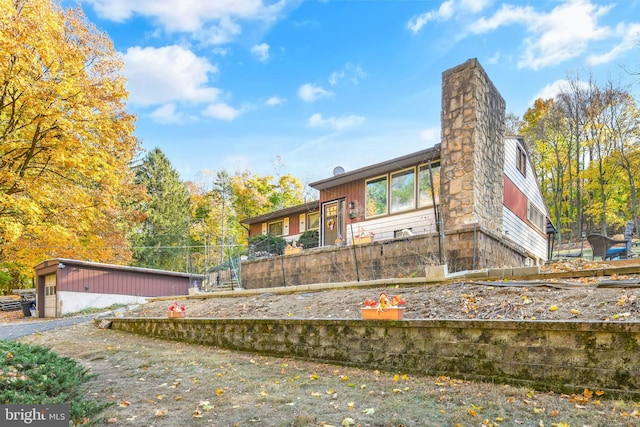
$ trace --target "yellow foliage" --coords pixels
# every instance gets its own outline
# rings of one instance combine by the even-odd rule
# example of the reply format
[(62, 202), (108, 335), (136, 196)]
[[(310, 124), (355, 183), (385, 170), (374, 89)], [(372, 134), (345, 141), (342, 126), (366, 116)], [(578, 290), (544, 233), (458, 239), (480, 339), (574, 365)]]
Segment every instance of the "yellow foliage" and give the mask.
[(135, 118), (125, 111), (126, 91), (124, 78), (119, 74), (123, 64), (108, 37), (89, 24), (79, 9), (64, 10), (49, 0), (0, 1), (0, 241), (4, 243), (3, 260), (17, 266), (21, 273), (30, 275), (32, 267), (43, 259), (62, 256), (107, 262), (125, 262), (130, 258), (124, 239), (129, 218), (123, 211), (123, 203), (134, 194), (129, 165), (139, 150), (139, 143), (133, 135)]

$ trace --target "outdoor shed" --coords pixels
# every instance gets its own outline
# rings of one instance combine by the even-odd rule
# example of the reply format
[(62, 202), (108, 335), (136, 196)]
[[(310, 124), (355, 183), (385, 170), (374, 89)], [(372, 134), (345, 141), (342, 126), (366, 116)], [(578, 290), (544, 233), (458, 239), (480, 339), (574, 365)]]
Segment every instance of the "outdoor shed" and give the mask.
[(197, 285), (202, 281), (202, 275), (135, 267), (106, 264), (68, 259), (57, 258), (44, 261), (35, 267), (36, 281), (36, 296), (38, 317), (60, 317), (66, 314), (77, 312), (87, 308), (105, 308), (115, 304), (128, 304), (143, 303), (150, 297), (188, 295), (188, 289)]

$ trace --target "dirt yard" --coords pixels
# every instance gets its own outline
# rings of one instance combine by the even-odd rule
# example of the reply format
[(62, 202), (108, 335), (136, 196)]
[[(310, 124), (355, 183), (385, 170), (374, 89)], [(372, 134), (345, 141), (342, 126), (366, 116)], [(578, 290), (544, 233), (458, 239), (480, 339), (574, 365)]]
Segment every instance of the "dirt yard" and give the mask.
[[(89, 385), (86, 397), (114, 402), (96, 425), (103, 426), (324, 426), (565, 426), (631, 426), (640, 424), (640, 402), (608, 400), (596, 390), (587, 390), (581, 395), (561, 395), (502, 385), (475, 383), (444, 377), (408, 376), (402, 372), (381, 372), (342, 367), (291, 359), (281, 359), (137, 336), (84, 324), (22, 338), (22, 342), (49, 346), (59, 353), (76, 359), (98, 376)], [(252, 297), (197, 299), (179, 301), (187, 307), (187, 317), (316, 318), (359, 318), (362, 300), (377, 297), (381, 291), (402, 295), (406, 302), (406, 319), (462, 318), (467, 319), (566, 319), (640, 321), (640, 275), (574, 280), (552, 280), (532, 282), (497, 281), (492, 283), (460, 282), (443, 285), (341, 290), (282, 295), (266, 292)], [(116, 315), (165, 317), (170, 300), (149, 303)], [(561, 272), (594, 265), (573, 263), (547, 267)]]
[[(527, 320), (640, 320), (640, 274), (622, 276), (581, 278), (577, 279), (515, 280), (498, 280), (494, 281), (468, 280), (448, 284), (374, 288), (363, 288), (287, 294), (283, 295), (267, 291), (256, 296), (192, 299), (178, 301), (185, 306), (188, 317), (251, 318), (335, 318), (356, 319), (361, 318), (360, 308), (365, 298), (378, 299), (380, 293), (385, 292), (391, 295), (401, 295), (406, 300), (405, 319), (502, 319)], [(148, 303), (123, 315), (129, 317), (165, 317), (169, 305), (175, 301), (162, 300)], [(579, 260), (546, 266), (546, 271), (564, 272), (588, 269), (601, 269), (604, 264)], [(635, 259), (616, 266), (640, 264), (640, 260)]]

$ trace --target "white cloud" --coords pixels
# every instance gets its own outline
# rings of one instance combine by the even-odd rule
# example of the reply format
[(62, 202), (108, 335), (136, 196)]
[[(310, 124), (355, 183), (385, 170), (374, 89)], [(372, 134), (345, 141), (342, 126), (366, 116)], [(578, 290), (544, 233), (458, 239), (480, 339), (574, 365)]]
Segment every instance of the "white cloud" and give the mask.
[(203, 115), (214, 118), (220, 120), (228, 121), (232, 121), (240, 115), (242, 111), (221, 102), (208, 105), (206, 109), (202, 113)]
[(580, 55), (586, 50), (590, 42), (603, 39), (609, 36), (611, 32), (609, 28), (598, 25), (598, 18), (606, 14), (612, 6), (601, 6), (597, 7), (588, 0), (569, 0), (553, 8), (550, 12), (539, 13), (529, 6), (520, 7), (504, 4), (492, 17), (479, 19), (470, 29), (475, 33), (484, 33), (511, 24), (519, 24), (524, 26), (531, 35), (525, 38), (523, 42), (523, 52), (518, 61), (518, 68), (530, 68), (535, 70), (557, 64)]
[(435, 128), (430, 128), (422, 130), (419, 135), (420, 140), (423, 141), (435, 143), (439, 143), (441, 140), (441, 129), (439, 128), (433, 127)]
[(416, 16), (412, 17), (407, 24), (407, 28), (413, 33), (417, 33), (427, 24), (432, 21), (447, 21), (461, 14), (471, 13), (474, 14), (480, 12), (493, 2), (493, 0), (445, 0), (440, 5), (438, 9), (429, 11)]
[(269, 45), (265, 43), (263, 43), (259, 45), (254, 45), (251, 49), (251, 53), (255, 56), (256, 56), (259, 61), (263, 62), (267, 62), (269, 58)]
[(129, 103), (144, 106), (174, 102), (186, 102), (197, 103), (214, 101), (219, 95), (220, 90), (208, 85), (208, 75), (219, 70), (205, 59), (197, 56), (189, 50), (179, 46), (174, 45), (158, 48), (148, 47), (144, 48), (138, 47), (129, 48), (124, 55), (124, 74), (128, 80), (127, 86), (130, 93)]
[(208, 25), (204, 28), (190, 33), (193, 38), (206, 45), (220, 45), (232, 42), (237, 37), (243, 32), (241, 26), (229, 18), (224, 17), (215, 23)]
[(450, 19), (453, 15), (455, 2), (452, 0), (445, 0), (437, 10), (432, 10), (413, 17), (409, 21), (407, 24), (407, 28), (414, 33), (419, 32), (425, 25), (431, 21), (442, 21)]
[(183, 113), (178, 112), (175, 104), (172, 103), (161, 106), (150, 114), (151, 118), (156, 122), (162, 124), (180, 124), (186, 122), (186, 118)]
[(228, 48), (218, 47), (211, 49), (212, 54), (223, 57), (227, 55), (230, 51), (230, 49)]
[(612, 62), (613, 61), (625, 52), (632, 49), (637, 48), (640, 37), (640, 24), (634, 23), (632, 24), (620, 24), (617, 28), (615, 32), (621, 36), (621, 41), (608, 52), (598, 55), (591, 55), (587, 57), (587, 64), (591, 66)]
[(326, 90), (321, 87), (308, 83), (301, 86), (298, 90), (298, 95), (303, 101), (308, 102), (313, 102), (318, 99), (326, 97), (330, 97), (334, 95), (334, 93)]
[(365, 117), (352, 115), (339, 117), (332, 117), (324, 118), (321, 114), (317, 113), (311, 116), (308, 121), (308, 126), (314, 128), (320, 127), (325, 128), (331, 128), (337, 130), (342, 130), (360, 125), (365, 122)]
[(265, 103), (268, 106), (276, 106), (284, 104), (286, 101), (286, 99), (281, 98), (277, 96), (273, 96), (269, 98)]
[[(193, 32), (203, 30), (210, 26), (216, 26), (225, 20), (230, 21), (238, 19), (270, 21), (276, 18), (287, 4), (286, 0), (266, 3), (260, 0), (217, 0), (213, 1), (191, 0), (170, 1), (164, 0), (82, 0), (90, 5), (101, 18), (122, 22), (136, 15), (151, 18), (157, 22), (168, 32)], [(220, 28), (224, 28), (223, 24)]]
[(328, 80), (330, 85), (334, 86), (338, 84), (340, 80), (345, 79), (345, 78), (355, 85), (357, 85), (361, 79), (367, 76), (360, 66), (347, 63), (342, 70), (333, 72), (330, 76)]
[(572, 85), (577, 85), (577, 87), (588, 92), (589, 88), (589, 83), (584, 81), (578, 81), (574, 83), (570, 82), (565, 79), (559, 79), (545, 86), (539, 91), (535, 94), (533, 98), (529, 101), (529, 105), (533, 105), (536, 100), (541, 98), (545, 100), (550, 99), (554, 99), (564, 91), (565, 92), (572, 91)]

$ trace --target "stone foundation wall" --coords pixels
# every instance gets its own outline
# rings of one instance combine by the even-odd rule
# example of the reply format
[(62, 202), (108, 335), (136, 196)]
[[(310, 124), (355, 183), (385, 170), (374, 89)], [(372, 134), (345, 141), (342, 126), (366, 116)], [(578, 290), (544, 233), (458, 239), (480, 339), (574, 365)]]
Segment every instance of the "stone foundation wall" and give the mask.
[(640, 323), (588, 322), (541, 322), (430, 320), (381, 321), (346, 320), (256, 319), (171, 319), (113, 318), (112, 329), (150, 336), (280, 357), (293, 357), (321, 362), (398, 372), (438, 376), (443, 375), (464, 379), (511, 384), (564, 393), (580, 393), (585, 389), (605, 391), (605, 397), (640, 398)]

